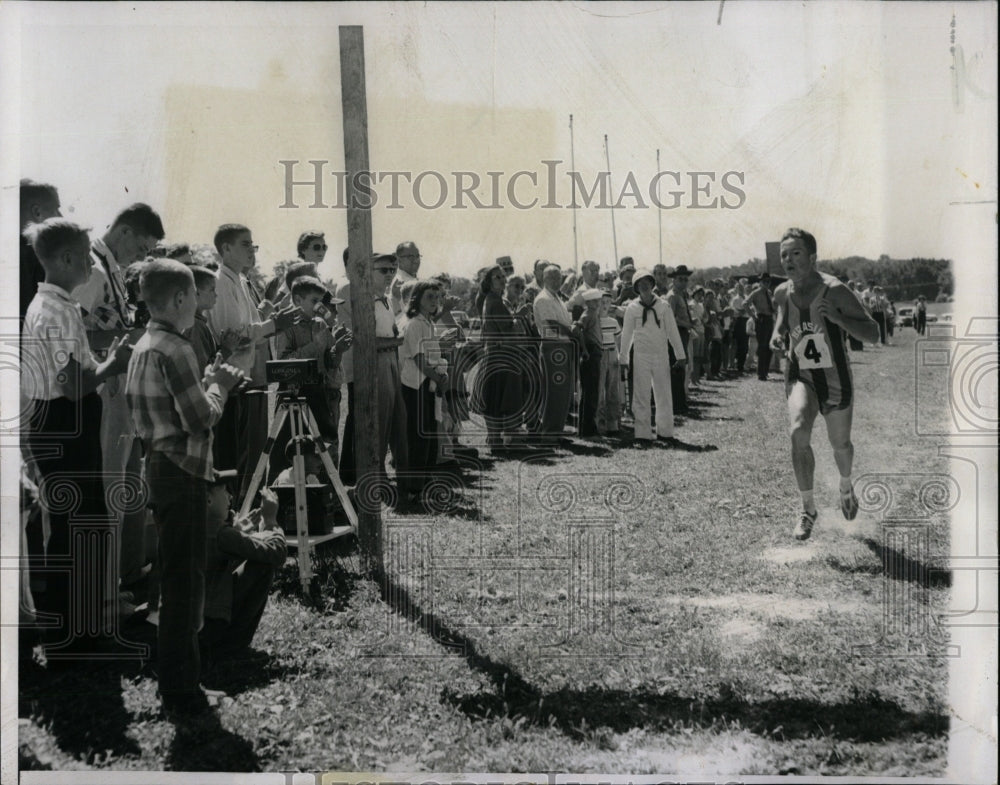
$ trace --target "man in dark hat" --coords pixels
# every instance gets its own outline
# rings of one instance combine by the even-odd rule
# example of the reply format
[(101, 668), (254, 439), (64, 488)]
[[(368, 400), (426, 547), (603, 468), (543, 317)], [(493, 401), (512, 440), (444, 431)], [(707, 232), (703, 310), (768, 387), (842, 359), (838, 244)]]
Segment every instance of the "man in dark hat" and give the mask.
[(506, 277), (509, 278), (514, 275), (514, 265), (510, 255), (505, 255), (496, 258), (496, 264), (501, 267)]
[(759, 380), (766, 381), (768, 377), (768, 371), (771, 364), (772, 352), (769, 346), (774, 327), (774, 309), (770, 275), (765, 271), (760, 276), (753, 289), (747, 299), (747, 306), (754, 319), (757, 348), (757, 374)]

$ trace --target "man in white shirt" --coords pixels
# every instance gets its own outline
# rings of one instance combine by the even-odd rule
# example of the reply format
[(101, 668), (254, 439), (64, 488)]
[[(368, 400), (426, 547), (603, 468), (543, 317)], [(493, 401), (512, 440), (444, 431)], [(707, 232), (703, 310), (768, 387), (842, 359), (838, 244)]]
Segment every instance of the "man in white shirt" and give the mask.
[(581, 267), (581, 279), (576, 289), (565, 303), (571, 315), (578, 319), (585, 307), (585, 295), (588, 290), (596, 289), (600, 272), (599, 264), (595, 261), (586, 260)]
[[(379, 434), (378, 452), (382, 469), (390, 444), (397, 474), (408, 471), (408, 452), (406, 438), (406, 413), (401, 388), (398, 353), (398, 347), (402, 343), (386, 292), (398, 271), (395, 256), (391, 254), (374, 254), (372, 260), (372, 289), (374, 302), (376, 358), (376, 369), (363, 369), (376, 375)], [(348, 387), (348, 411), (344, 429), (339, 471), (342, 482), (346, 485), (356, 485), (358, 481), (354, 448), (354, 365), (352, 357), (350, 381)], [(338, 295), (345, 300), (343, 307), (350, 315), (350, 292), (348, 287), (338, 287)], [(404, 501), (410, 486), (405, 482), (399, 486), (400, 501)]]
[(398, 316), (402, 311), (404, 307), (401, 296), (401, 289), (404, 284), (410, 281), (416, 281), (422, 258), (417, 246), (411, 241), (401, 242), (397, 247), (395, 256), (398, 262), (397, 271), (392, 281), (390, 302), (393, 315)]
[(558, 292), (562, 279), (562, 274), (558, 265), (550, 265), (544, 269), (543, 278), (544, 289), (536, 296), (533, 305), (535, 323), (541, 337), (542, 401), (540, 418), (536, 430), (538, 440), (545, 442), (557, 441), (563, 433), (573, 394), (576, 376), (576, 339), (581, 329), (579, 323), (574, 323)]
[(749, 337), (746, 330), (749, 313), (747, 306), (747, 298), (749, 289), (747, 278), (740, 278), (737, 284), (730, 292), (729, 305), (733, 313), (733, 341), (735, 350), (736, 370), (742, 375), (745, 370), (745, 365), (749, 347)]
[(240, 224), (223, 224), (215, 233), (214, 244), (223, 261), (216, 287), (217, 298), (215, 306), (208, 313), (209, 324), (220, 345), (232, 350), (227, 362), (242, 371), (250, 381), (246, 388), (233, 390), (228, 398), (222, 418), (216, 427), (214, 445), (215, 467), (223, 470), (236, 468), (238, 474), (237, 488), (240, 500), (245, 493), (266, 441), (268, 416), (267, 401), (266, 363), (270, 358), (269, 339), (292, 326), (301, 310), (294, 305), (271, 314), (273, 306), (265, 300), (259, 309), (245, 273), (255, 265), (257, 247), (253, 243), (251, 230)]
[[(92, 268), (89, 280), (73, 291), (73, 298), (80, 303), (92, 350), (99, 359), (104, 359), (112, 340), (124, 338), (134, 327), (134, 309), (128, 303), (123, 277), (125, 267), (143, 259), (165, 234), (160, 217), (146, 204), (136, 203), (121, 211), (103, 237), (92, 239), (90, 252)], [(104, 482), (108, 498), (120, 497), (123, 479), (129, 486), (135, 486), (143, 475), (139, 445), (135, 441), (135, 431), (125, 397), (123, 379), (111, 378), (99, 390), (102, 403), (101, 440)], [(117, 555), (122, 585), (128, 585), (141, 578), (146, 559), (146, 509), (113, 512), (118, 528)], [(132, 338), (133, 345), (141, 332), (136, 330)]]

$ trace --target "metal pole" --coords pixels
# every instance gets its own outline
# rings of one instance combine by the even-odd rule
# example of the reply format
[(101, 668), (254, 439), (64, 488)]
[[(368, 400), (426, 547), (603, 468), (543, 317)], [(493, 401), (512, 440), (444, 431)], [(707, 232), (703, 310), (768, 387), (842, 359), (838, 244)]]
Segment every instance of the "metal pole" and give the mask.
[[(658, 234), (659, 256), (659, 263), (663, 265), (662, 232), (662, 209), (657, 208), (658, 220)], [(656, 149), (657, 169), (657, 175), (660, 173), (660, 150)], [(658, 177), (657, 182), (657, 203), (661, 204), (660, 195), (660, 181)]]
[[(574, 273), (578, 272), (578, 249), (577, 226), (577, 208), (575, 187), (576, 183), (576, 177), (571, 175), (572, 202), (574, 253)], [(575, 174), (575, 156), (573, 126), (573, 114), (569, 115), (569, 123), (571, 147), (571, 171)]]
[(614, 264), (616, 270), (619, 262), (614, 211), (614, 193), (611, 184), (611, 170), (608, 137), (606, 133), (604, 137), (606, 156), (608, 171), (608, 187), (612, 197), (611, 208), (611, 219), (613, 236), (614, 254)]

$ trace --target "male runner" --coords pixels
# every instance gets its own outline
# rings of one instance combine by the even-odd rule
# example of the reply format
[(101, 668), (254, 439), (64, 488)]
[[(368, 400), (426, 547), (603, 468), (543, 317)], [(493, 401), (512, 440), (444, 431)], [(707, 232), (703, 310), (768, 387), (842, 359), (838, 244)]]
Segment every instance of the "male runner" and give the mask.
[(792, 463), (804, 510), (792, 534), (796, 539), (805, 540), (809, 537), (818, 515), (813, 496), (814, 455), (810, 444), (813, 424), (818, 412), (823, 415), (839, 472), (841, 509), (846, 519), (852, 520), (858, 512), (858, 502), (853, 490), (851, 477), (854, 449), (850, 438), (853, 412), (853, 381), (845, 345), (845, 333), (869, 343), (877, 342), (880, 330), (850, 289), (834, 277), (816, 270), (817, 246), (814, 236), (804, 230), (793, 228), (784, 233), (780, 246), (781, 262), (790, 280), (780, 285), (774, 295), (776, 318), (770, 345), (775, 352), (787, 352), (786, 395), (791, 427)]

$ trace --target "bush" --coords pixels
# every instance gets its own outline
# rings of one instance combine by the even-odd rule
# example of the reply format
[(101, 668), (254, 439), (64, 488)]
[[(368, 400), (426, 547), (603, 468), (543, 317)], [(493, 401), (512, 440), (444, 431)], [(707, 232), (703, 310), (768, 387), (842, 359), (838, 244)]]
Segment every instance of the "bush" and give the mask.
[(944, 293), (939, 293), (934, 301), (937, 303), (944, 303), (951, 302), (951, 297)]

